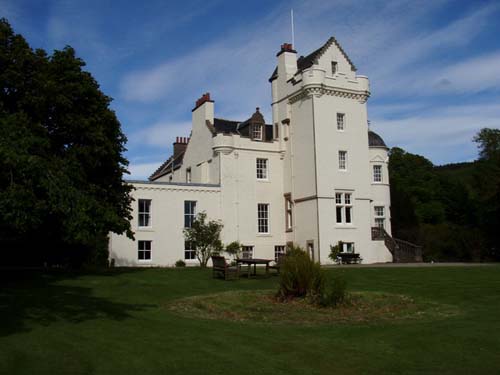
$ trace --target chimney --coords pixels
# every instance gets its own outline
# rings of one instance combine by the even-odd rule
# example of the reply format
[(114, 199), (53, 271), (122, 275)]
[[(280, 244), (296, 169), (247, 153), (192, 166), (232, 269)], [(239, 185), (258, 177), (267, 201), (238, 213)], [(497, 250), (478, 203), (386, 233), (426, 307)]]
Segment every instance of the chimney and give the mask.
[(281, 45), (281, 49), (280, 52), (279, 51), (277, 55), (278, 57), (281, 53), (286, 52), (296, 53), (296, 52), (293, 48), (292, 44), (290, 43), (285, 43)]
[(293, 45), (289, 43), (285, 43), (281, 45), (281, 50), (277, 53), (278, 61), (278, 76), (279, 78), (283, 77), (286, 80), (290, 79), (297, 71), (297, 52), (293, 49)]
[(210, 97), (210, 93), (206, 92), (208, 93), (203, 94), (195, 103), (195, 106), (192, 111), (194, 112), (194, 111), (205, 103), (208, 102), (212, 103), (214, 102)]
[(212, 125), (214, 122), (214, 102), (211, 98), (208, 92), (204, 94), (196, 101), (194, 109), (192, 111), (192, 124), (193, 134), (197, 133), (203, 129), (207, 129), (206, 126), (208, 120)]
[(190, 138), (184, 137), (176, 137), (176, 141), (173, 144), (173, 157), (174, 159), (186, 150), (188, 143)]

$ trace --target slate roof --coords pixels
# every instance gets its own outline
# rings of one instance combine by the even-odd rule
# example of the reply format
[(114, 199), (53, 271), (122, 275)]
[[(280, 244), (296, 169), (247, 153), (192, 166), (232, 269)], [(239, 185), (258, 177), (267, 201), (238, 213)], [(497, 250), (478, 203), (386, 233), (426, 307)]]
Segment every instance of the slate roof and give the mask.
[[(322, 54), (333, 44), (335, 44), (351, 66), (352, 71), (357, 71), (355, 66), (350, 59), (336, 39), (334, 37), (330, 37), (325, 44), (305, 57), (301, 55), (297, 60), (297, 73), (301, 72), (317, 63)], [(269, 83), (270, 82), (277, 78), (278, 74), (277, 66), (269, 79)]]
[(246, 137), (250, 136), (249, 130), (249, 126), (251, 122), (258, 123), (262, 123), (265, 127), (265, 140), (273, 140), (273, 126), (270, 124), (265, 124), (264, 119), (261, 113), (257, 110), (250, 118), (242, 122), (238, 121), (216, 118), (214, 118), (214, 127), (216, 133), (237, 134)]
[(384, 141), (379, 135), (374, 132), (370, 130), (368, 133), (369, 147), (387, 147)]
[(216, 133), (232, 133), (237, 134), (237, 129), (240, 122), (238, 121), (228, 120), (226, 119), (214, 118), (214, 126)]
[(175, 170), (176, 169), (182, 165), (183, 158), (185, 152), (181, 152), (174, 160), (172, 156), (165, 161), (149, 178), (150, 182), (164, 175), (173, 169)]

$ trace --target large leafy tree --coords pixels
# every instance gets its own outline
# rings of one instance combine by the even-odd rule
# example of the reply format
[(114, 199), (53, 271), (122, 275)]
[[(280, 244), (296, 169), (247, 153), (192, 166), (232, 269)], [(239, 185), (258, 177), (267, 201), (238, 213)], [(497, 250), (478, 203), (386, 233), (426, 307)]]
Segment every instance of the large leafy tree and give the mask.
[(0, 27), (0, 239), (13, 257), (28, 260), (24, 252), (29, 250), (29, 260), (41, 262), (67, 262), (79, 264), (95, 256), (102, 261), (107, 258), (107, 236), (109, 232), (132, 234), (130, 227), (130, 187), (122, 180), (128, 163), (123, 156), (126, 139), (115, 114), (109, 107), (111, 99), (101, 92), (98, 84), (90, 73), (83, 70), (85, 64), (70, 46), (49, 56), (42, 50), (33, 51), (21, 35), (15, 34), (6, 20), (1, 19)]
[(477, 183), (477, 190), (476, 199), (478, 203), (479, 211), (479, 223), (486, 237), (488, 249), (488, 257), (500, 260), (500, 154), (500, 129), (482, 128), (474, 138), (479, 150), (479, 159), (475, 176)]
[(500, 259), (500, 240), (499, 236), (500, 218), (500, 129), (483, 129), (473, 138), (479, 149), (479, 161), (447, 165), (436, 167), (428, 160), (421, 156), (408, 153), (396, 147), (391, 150), (389, 164), (391, 183), (391, 210), (393, 235), (424, 245), (424, 255), (427, 259), (442, 260), (485, 260)]

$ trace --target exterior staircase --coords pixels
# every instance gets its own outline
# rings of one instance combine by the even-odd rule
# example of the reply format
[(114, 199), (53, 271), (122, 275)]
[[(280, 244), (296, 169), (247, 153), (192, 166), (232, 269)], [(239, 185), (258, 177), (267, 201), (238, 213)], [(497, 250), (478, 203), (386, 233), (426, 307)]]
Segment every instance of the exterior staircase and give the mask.
[(383, 240), (387, 248), (393, 256), (393, 263), (406, 263), (421, 262), (423, 261), (422, 254), (422, 247), (406, 241), (394, 238), (386, 232), (385, 228), (372, 227), (372, 240)]

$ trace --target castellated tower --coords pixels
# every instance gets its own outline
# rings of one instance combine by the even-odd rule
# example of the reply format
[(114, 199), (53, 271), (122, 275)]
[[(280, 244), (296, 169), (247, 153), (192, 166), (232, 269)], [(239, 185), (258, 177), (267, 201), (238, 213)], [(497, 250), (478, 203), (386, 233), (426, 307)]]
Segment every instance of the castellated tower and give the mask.
[[(285, 205), (293, 206), (293, 223), (287, 223), (286, 241), (295, 243), (307, 249), (313, 259), (323, 264), (332, 262), (328, 259), (331, 246), (342, 242), (343, 251), (353, 251), (360, 253), (366, 263), (392, 261), (391, 254), (380, 241), (372, 241), (372, 227), (381, 223), (390, 234), (390, 223), (389, 214), (390, 202), (387, 165), (387, 148), (381, 139), (376, 147), (369, 146), (369, 134), (366, 103), (370, 93), (368, 77), (356, 75), (356, 68), (333, 36), (322, 47), (305, 57), (297, 58), (297, 53), (290, 44), (283, 44), (279, 53), (277, 67), (270, 79), (272, 86), (272, 107), (273, 123), (279, 136), (280, 148), (284, 153), (283, 185)], [(374, 172), (380, 173), (381, 181), (374, 181)], [(375, 206), (379, 220), (375, 223)], [(371, 142), (376, 135), (370, 135)]]

